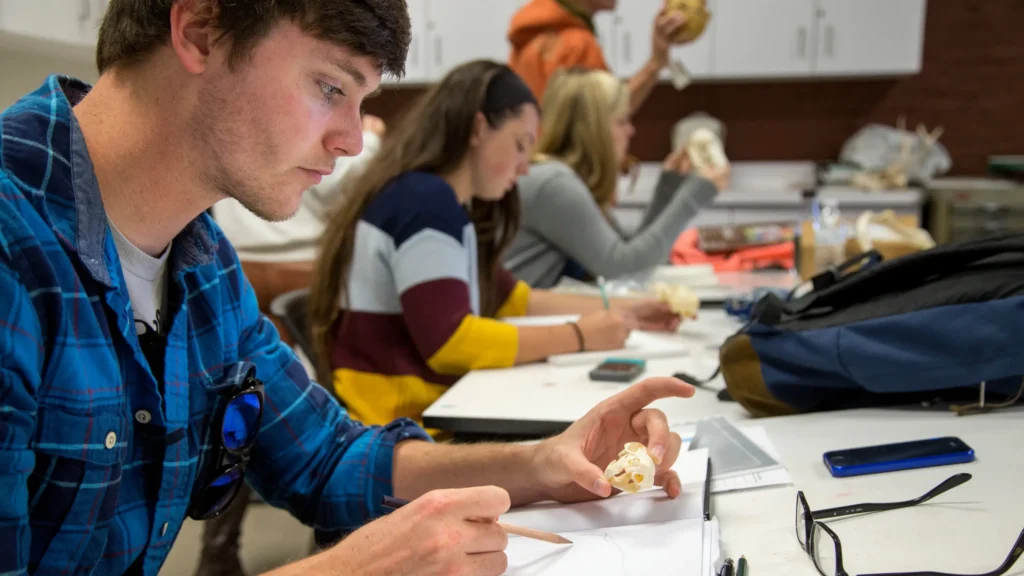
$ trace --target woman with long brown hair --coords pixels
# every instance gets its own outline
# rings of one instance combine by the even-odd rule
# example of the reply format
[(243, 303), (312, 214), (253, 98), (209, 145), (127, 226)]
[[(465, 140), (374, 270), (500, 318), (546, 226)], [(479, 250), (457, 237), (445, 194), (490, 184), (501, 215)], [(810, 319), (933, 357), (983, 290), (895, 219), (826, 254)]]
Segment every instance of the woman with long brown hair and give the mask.
[(729, 180), (729, 167), (709, 173), (690, 173), (684, 149), (667, 157), (649, 208), (638, 231), (631, 236), (623, 233), (610, 213), (616, 194), (620, 166), (626, 158), (633, 128), (629, 118), (629, 93), (626, 85), (610, 73), (596, 70), (569, 69), (555, 73), (543, 98), (544, 119), (534, 161), (519, 185), (523, 211), (523, 225), (505, 257), (505, 265), (518, 278), (539, 289), (556, 285), (563, 275), (585, 280), (601, 276), (612, 278), (644, 270), (668, 262), (673, 243), (700, 209), (708, 205)]
[[(539, 121), (538, 105), (524, 82), (504, 65), (476, 60), (456, 68), (414, 105), (386, 138), (379, 153), (348, 190), (348, 202), (327, 226), (311, 299), (311, 322), (323, 379), (332, 378), (334, 389), (356, 419), (368, 424), (384, 424), (403, 416), (419, 420), (423, 410), (460, 376), (473, 369), (504, 367), (540, 360), (552, 354), (620, 348), (632, 327), (673, 329), (679, 320), (661, 303), (646, 302), (616, 311), (604, 311), (599, 300), (533, 291), (501, 268), (500, 256), (518, 229), (519, 201), (515, 188), (518, 177), (526, 172)], [(578, 322), (558, 326), (518, 327), (495, 319), (526, 314), (584, 313)]]

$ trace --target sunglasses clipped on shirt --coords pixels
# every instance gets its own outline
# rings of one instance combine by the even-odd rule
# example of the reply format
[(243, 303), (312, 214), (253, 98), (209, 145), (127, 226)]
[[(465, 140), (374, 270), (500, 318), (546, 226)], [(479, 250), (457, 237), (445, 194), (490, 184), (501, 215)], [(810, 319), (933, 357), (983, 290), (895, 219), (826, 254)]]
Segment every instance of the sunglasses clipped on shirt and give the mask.
[[(797, 493), (795, 526), (797, 540), (813, 561), (816, 568), (822, 576), (851, 576), (843, 567), (842, 549), (838, 535), (821, 521), (823, 520), (859, 514), (888, 511), (915, 506), (928, 501), (970, 480), (972, 476), (966, 473), (960, 473), (950, 477), (922, 496), (908, 501), (885, 503), (865, 503), (814, 511), (811, 510), (802, 491)], [(999, 567), (989, 572), (970, 575), (963, 575), (933, 571), (898, 572), (863, 574), (857, 576), (1000, 576), (1007, 573), (1024, 551), (1024, 530), (1022, 530), (1009, 554)]]
[(217, 433), (212, 460), (216, 463), (212, 477), (193, 498), (188, 516), (196, 520), (208, 520), (216, 517), (225, 511), (238, 493), (244, 482), (244, 472), (249, 460), (249, 453), (255, 442), (262, 420), (264, 401), (264, 387), (262, 382), (255, 377), (255, 370), (250, 370), (242, 384), (231, 392), (227, 400), (218, 411), (214, 422)]

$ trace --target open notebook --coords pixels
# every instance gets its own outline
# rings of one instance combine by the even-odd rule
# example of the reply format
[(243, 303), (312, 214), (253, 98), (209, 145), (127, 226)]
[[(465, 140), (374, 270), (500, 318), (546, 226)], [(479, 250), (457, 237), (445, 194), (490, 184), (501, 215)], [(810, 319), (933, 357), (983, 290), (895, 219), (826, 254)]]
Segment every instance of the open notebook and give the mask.
[[(550, 356), (546, 361), (550, 364), (564, 366), (591, 364), (599, 364), (608, 358), (623, 357), (649, 359), (684, 356), (688, 354), (684, 342), (669, 335), (638, 331), (633, 331), (627, 339), (622, 350), (593, 351), (555, 355)], [(550, 326), (563, 325), (580, 319), (578, 315), (547, 315), (503, 318), (504, 322), (519, 326)]]
[(600, 501), (568, 505), (544, 503), (512, 511), (501, 517), (502, 522), (558, 533), (573, 541), (573, 545), (556, 545), (511, 535), (506, 551), (509, 561), (508, 576), (518, 576), (584, 574), (588, 575), (645, 576), (670, 573), (685, 576), (710, 576), (718, 553), (717, 522), (710, 521), (705, 494), (708, 475), (708, 458), (706, 449), (682, 453), (674, 468), (683, 483), (683, 495), (671, 501), (659, 487), (633, 495), (622, 494)]

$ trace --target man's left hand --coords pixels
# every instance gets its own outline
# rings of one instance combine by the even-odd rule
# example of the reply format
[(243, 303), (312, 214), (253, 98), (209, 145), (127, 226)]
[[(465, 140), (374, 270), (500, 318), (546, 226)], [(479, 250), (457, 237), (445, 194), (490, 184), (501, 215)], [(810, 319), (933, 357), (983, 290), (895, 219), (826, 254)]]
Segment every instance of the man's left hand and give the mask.
[(645, 408), (657, 399), (673, 397), (688, 398), (693, 396), (695, 388), (674, 378), (659, 377), (647, 379), (604, 401), (574, 423), (564, 432), (537, 445), (532, 469), (535, 479), (547, 498), (563, 502), (581, 502), (610, 496), (614, 491), (603, 475), (605, 467), (616, 458), (627, 442), (641, 442), (647, 447), (656, 465), (655, 485), (663, 488), (670, 498), (677, 498), (682, 491), (678, 475), (670, 469), (680, 453), (681, 440), (678, 434), (670, 432), (666, 416), (660, 410)]

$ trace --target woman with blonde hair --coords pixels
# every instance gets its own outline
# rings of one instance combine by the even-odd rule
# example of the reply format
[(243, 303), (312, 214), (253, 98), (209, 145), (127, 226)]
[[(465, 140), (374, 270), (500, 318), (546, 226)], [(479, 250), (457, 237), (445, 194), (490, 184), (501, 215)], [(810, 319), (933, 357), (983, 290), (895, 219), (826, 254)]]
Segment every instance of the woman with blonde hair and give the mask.
[(667, 262), (674, 241), (700, 209), (710, 204), (717, 192), (728, 183), (728, 167), (713, 173), (687, 174), (690, 165), (683, 151), (672, 153), (666, 160), (651, 203), (637, 232), (629, 238), (623, 234), (610, 215), (617, 187), (619, 168), (625, 159), (634, 130), (629, 118), (629, 95), (626, 85), (608, 72), (572, 69), (559, 71), (551, 80), (542, 103), (543, 117), (541, 135), (529, 173), (520, 179), (518, 186), (522, 204), (521, 228), (505, 256), (505, 266), (517, 277), (536, 288), (552, 287), (565, 275), (578, 278), (615, 277), (647, 269)]
[[(311, 296), (311, 322), (322, 378), (332, 378), (335, 391), (354, 417), (368, 425), (385, 424), (403, 416), (416, 420), (455, 381), (470, 370), (503, 367), (541, 360), (553, 354), (621, 348), (631, 328), (673, 330), (680, 321), (661, 301), (643, 301), (605, 311), (599, 299), (547, 293), (516, 281), (501, 265), (501, 255), (518, 228), (520, 205), (514, 184), (527, 170), (539, 123), (538, 104), (524, 82), (505, 65), (477, 60), (455, 68), (413, 107), (383, 141), (382, 148), (349, 189), (346, 203), (327, 226)], [(515, 326), (498, 318), (526, 314), (581, 314), (579, 321), (553, 326)]]

